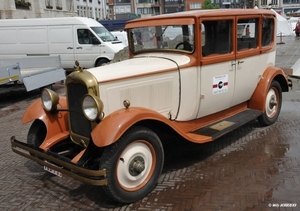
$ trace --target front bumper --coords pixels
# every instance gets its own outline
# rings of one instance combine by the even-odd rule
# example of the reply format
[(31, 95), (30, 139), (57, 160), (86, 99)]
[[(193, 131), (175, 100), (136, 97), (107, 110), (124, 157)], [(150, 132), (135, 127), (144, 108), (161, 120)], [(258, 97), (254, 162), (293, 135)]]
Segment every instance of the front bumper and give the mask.
[(17, 140), (12, 135), (11, 140), (12, 151), (16, 153), (32, 160), (38, 163), (43, 166), (50, 168), (69, 176), (75, 178), (75, 179), (87, 184), (100, 186), (107, 185), (106, 173), (106, 169), (100, 170), (96, 170), (88, 169), (78, 166), (71, 162), (64, 160), (60, 159), (59, 156), (52, 153), (47, 153), (42, 150), (38, 149), (34, 149), (26, 143)]

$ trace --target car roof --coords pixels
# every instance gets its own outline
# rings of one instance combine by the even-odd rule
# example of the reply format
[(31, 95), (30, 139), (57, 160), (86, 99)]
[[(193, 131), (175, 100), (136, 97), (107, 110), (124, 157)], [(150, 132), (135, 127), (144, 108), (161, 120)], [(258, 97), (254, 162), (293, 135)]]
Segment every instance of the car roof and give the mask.
[(139, 18), (128, 21), (125, 28), (131, 28), (135, 27), (140, 24), (142, 25), (143, 22), (148, 22), (157, 21), (158, 19), (162, 20), (173, 19), (180, 19), (180, 18), (184, 19), (191, 18), (189, 19), (194, 19), (202, 17), (223, 17), (227, 16), (246, 15), (271, 15), (275, 17), (276, 17), (275, 13), (273, 11), (266, 9), (215, 9), (211, 10), (197, 10), (187, 11), (175, 13), (165, 14), (154, 16), (142, 18)]

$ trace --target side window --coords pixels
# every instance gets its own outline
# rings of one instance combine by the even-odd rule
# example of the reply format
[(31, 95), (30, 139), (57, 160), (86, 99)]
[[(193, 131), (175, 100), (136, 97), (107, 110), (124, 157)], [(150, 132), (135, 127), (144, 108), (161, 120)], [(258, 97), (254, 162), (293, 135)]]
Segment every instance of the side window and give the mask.
[(267, 46), (271, 44), (272, 42), (274, 27), (274, 19), (270, 18), (265, 18), (262, 26), (262, 46)]
[(238, 51), (242, 50), (253, 49), (251, 48), (256, 48), (258, 44), (257, 45), (258, 37), (258, 27), (259, 19), (239, 19), (237, 25), (237, 49)]
[(227, 54), (232, 52), (232, 27), (233, 21), (231, 20), (217, 20), (215, 21), (204, 21), (203, 20), (201, 29), (202, 33), (202, 55), (204, 56), (208, 56), (212, 54)]
[(94, 36), (90, 31), (89, 29), (77, 29), (78, 43), (81, 44), (92, 44), (92, 37), (94, 37)]

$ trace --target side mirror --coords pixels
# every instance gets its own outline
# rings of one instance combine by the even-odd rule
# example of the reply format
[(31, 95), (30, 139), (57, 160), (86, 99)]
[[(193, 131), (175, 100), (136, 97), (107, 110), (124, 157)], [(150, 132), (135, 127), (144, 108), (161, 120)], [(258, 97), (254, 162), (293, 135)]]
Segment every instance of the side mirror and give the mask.
[(92, 37), (92, 44), (97, 45), (102, 43), (95, 37)]

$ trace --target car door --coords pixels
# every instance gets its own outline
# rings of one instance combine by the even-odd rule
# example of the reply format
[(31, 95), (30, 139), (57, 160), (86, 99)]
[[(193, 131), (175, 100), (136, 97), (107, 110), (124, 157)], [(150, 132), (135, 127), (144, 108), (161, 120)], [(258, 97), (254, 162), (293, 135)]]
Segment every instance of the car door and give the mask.
[(233, 40), (234, 20), (234, 15), (233, 17), (202, 19), (201, 22), (201, 34), (202, 50), (200, 72), (200, 87), (201, 95), (197, 118), (201, 117), (221, 111), (230, 107), (231, 105), (235, 87), (235, 67), (233, 64), (235, 60), (235, 57), (233, 49), (234, 44)]
[(260, 53), (259, 42), (259, 16), (238, 16), (236, 19), (236, 57), (235, 66), (236, 70), (235, 77), (235, 88), (232, 102), (232, 106), (233, 106), (246, 101), (250, 99), (262, 75), (263, 71), (266, 67), (261, 64), (266, 64), (267, 57), (265, 57)]
[(96, 37), (89, 28), (77, 27), (75, 27), (76, 34), (76, 38), (75, 47), (76, 45), (75, 52), (75, 56), (76, 58), (79, 62), (82, 67), (89, 68), (94, 67), (96, 59), (100, 56), (100, 41), (99, 44), (95, 44), (93, 40), (98, 40)]

